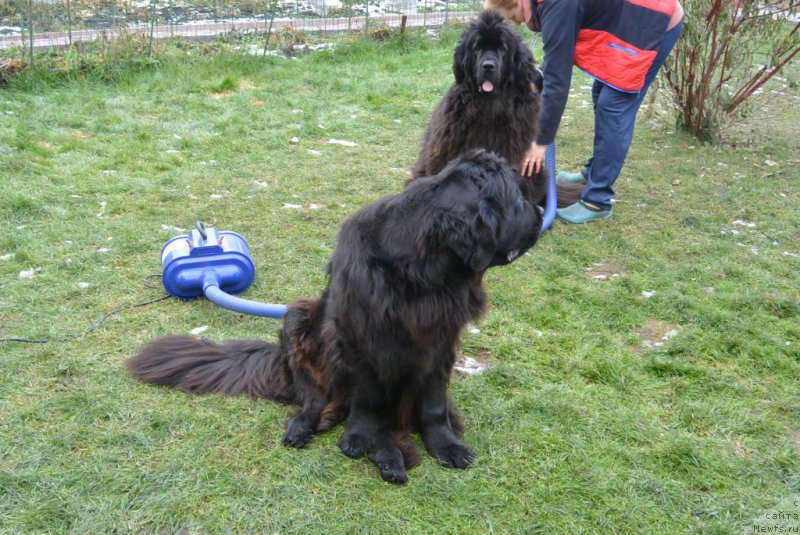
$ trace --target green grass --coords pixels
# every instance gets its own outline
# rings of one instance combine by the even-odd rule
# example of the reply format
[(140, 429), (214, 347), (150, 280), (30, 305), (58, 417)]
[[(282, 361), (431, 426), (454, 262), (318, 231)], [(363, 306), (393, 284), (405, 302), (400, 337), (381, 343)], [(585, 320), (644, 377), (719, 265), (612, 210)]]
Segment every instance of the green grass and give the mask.
[[(465, 334), (462, 354), (491, 362), (489, 371), (451, 385), (479, 459), (468, 471), (447, 471), (426, 457), (403, 488), (385, 484), (367, 461), (349, 461), (335, 447), (341, 428), (323, 435), (302, 452), (281, 447), (282, 425), (291, 410), (271, 403), (211, 396), (195, 397), (136, 383), (125, 373), (122, 361), (155, 336), (184, 333), (204, 325), (210, 338), (274, 338), (280, 322), (234, 314), (204, 301), (166, 301), (124, 312), (77, 341), (45, 345), (0, 344), (0, 533), (632, 533), (739, 533), (758, 516), (800, 493), (800, 230), (799, 111), (797, 91), (769, 102), (720, 147), (704, 146), (671, 128), (658, 114), (641, 118), (611, 220), (578, 228), (557, 224), (526, 257), (485, 277), (492, 307), (474, 334)], [(33, 74), (0, 91), (0, 337), (52, 338), (80, 332), (109, 310), (163, 295), (143, 285), (144, 276), (160, 272), (160, 247), (198, 219), (247, 237), (259, 275), (246, 297), (275, 303), (320, 293), (339, 223), (359, 206), (402, 188), (432, 109), (449, 84), (455, 32), (438, 39), (412, 36), (379, 44), (362, 41), (294, 60), (231, 54), (181, 54), (111, 76)], [(588, 80), (579, 75), (559, 137), (559, 169), (575, 169), (587, 155), (591, 137)], [(643, 347), (673, 329), (678, 333), (658, 347)], [(354, 141), (354, 148), (328, 143), (329, 138)]]

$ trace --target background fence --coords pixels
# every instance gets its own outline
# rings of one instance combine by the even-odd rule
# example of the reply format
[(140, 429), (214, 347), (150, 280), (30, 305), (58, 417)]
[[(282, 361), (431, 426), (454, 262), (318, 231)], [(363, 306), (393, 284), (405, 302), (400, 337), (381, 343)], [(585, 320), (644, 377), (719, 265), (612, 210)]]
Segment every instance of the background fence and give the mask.
[(483, 5), (481, 0), (199, 0), (1, 0), (0, 5), (0, 57), (33, 57), (33, 51), (65, 47), (82, 42), (113, 37), (123, 32), (133, 32), (151, 39), (178, 37), (193, 39), (208, 39), (229, 31), (270, 33), (286, 26), (307, 32), (360, 31), (373, 25), (421, 27), (437, 27), (451, 20), (469, 18)]

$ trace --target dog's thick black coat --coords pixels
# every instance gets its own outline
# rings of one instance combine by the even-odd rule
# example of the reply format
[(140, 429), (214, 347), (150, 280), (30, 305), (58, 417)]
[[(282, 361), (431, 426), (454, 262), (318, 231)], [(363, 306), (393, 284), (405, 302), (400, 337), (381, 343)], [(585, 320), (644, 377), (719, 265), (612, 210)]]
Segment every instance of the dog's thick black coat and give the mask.
[(201, 339), (173, 336), (154, 340), (126, 363), (132, 374), (143, 381), (197, 393), (246, 394), (302, 407), (289, 422), (282, 441), (288, 446), (303, 447), (317, 434), (347, 419), (339, 447), (349, 457), (369, 456), (387, 482), (406, 482), (406, 469), (418, 462), (418, 454), (408, 438), (410, 431), (419, 431), (428, 452), (446, 467), (467, 468), (475, 454), (456, 437), (464, 428), (447, 391), (461, 329), (482, 314), (487, 304), (481, 277), (491, 267), (509, 263), (533, 246), (541, 229), (541, 210), (524, 197), (516, 172), (501, 159), (484, 151), (473, 151), (445, 167), (439, 174), (410, 181), (401, 193), (384, 198), (357, 211), (343, 223), (328, 269), (329, 284), (319, 299), (301, 299), (290, 303), (277, 345), (259, 341), (232, 341), (219, 345)]
[[(442, 170), (449, 161), (468, 150), (480, 148), (492, 151), (506, 159), (511, 165), (518, 166), (537, 135), (542, 83), (541, 73), (535, 66), (532, 54), (518, 34), (497, 11), (489, 10), (481, 13), (462, 33), (454, 52), (453, 65), (454, 81), (435, 109), (423, 135), (421, 152), (411, 172), (414, 177), (433, 175)], [(547, 171), (543, 165), (525, 184), (535, 201), (541, 203), (547, 192)], [(569, 184), (558, 184), (557, 198), (559, 207), (567, 206), (579, 200), (582, 187)]]

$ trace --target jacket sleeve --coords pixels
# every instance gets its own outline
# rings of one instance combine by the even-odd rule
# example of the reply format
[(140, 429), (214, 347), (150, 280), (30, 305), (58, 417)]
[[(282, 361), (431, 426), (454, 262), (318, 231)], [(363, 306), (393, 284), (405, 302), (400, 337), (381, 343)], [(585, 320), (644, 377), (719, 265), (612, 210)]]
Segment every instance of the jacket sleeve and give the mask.
[(583, 12), (580, 0), (546, 0), (533, 8), (539, 10), (540, 25), (544, 50), (543, 75), (542, 108), (539, 120), (539, 132), (535, 142), (541, 145), (547, 145), (553, 142), (567, 102), (573, 69), (575, 49), (580, 28)]

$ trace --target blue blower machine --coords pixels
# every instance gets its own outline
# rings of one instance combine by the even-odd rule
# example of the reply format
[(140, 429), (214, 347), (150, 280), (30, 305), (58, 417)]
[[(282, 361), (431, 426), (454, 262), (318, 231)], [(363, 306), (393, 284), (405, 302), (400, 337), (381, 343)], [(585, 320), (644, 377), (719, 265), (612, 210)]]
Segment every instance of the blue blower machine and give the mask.
[(191, 299), (205, 295), (209, 300), (222, 307), (245, 314), (277, 318), (282, 318), (286, 311), (286, 306), (251, 301), (230, 295), (244, 292), (254, 282), (255, 268), (250, 256), (249, 248), (244, 238), (235, 232), (219, 231), (212, 227), (207, 228), (198, 220), (195, 230), (186, 235), (174, 237), (165, 244), (161, 251), (162, 269), (162, 282), (165, 289), (171, 296), (183, 299)]

